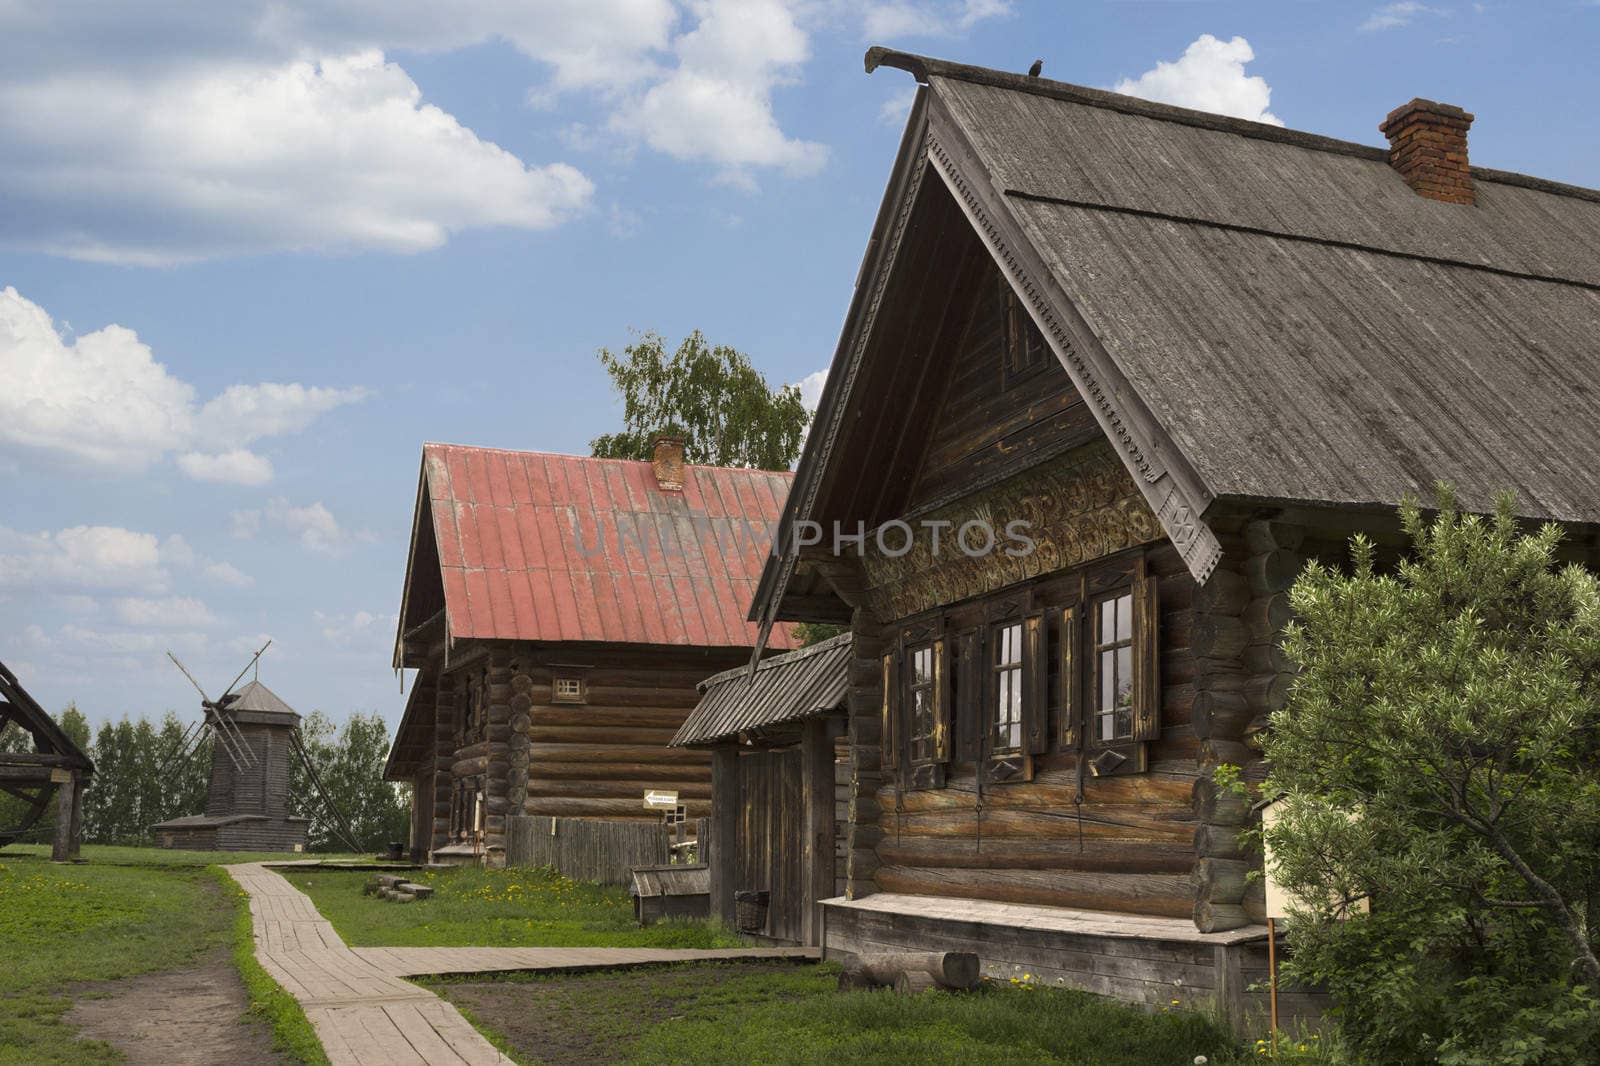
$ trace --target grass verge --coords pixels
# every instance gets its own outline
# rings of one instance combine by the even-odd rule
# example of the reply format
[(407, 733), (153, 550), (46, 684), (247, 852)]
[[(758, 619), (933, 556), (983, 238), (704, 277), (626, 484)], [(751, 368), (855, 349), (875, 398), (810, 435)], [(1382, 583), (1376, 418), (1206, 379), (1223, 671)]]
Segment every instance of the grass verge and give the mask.
[(1189, 1012), (1153, 1013), (1082, 992), (1025, 985), (988, 986), (971, 994), (930, 993), (905, 998), (886, 991), (837, 991), (837, 965), (808, 966), (730, 963), (535, 977), (514, 974), (491, 981), (465, 976), (428, 982), (430, 988), (452, 1000), (490, 1039), (520, 1062), (559, 1066), (603, 1060), (638, 1065), (692, 1062), (702, 1064), (784, 1063), (835, 1066), (919, 1066), (948, 1063), (1039, 1063), (1078, 1066), (1190, 1066), (1200, 1054), (1213, 1066), (1238, 1066), (1263, 1059), (1212, 1018)]
[(641, 929), (633, 919), (630, 898), (624, 889), (572, 881), (548, 869), (458, 869), (417, 872), (414, 879), (435, 889), (433, 897), (406, 904), (387, 903), (361, 893), (367, 875), (359, 872), (316, 870), (279, 870), (296, 887), (306, 892), (347, 943), (353, 946), (586, 946), (708, 948), (741, 946), (738, 938), (700, 922), (668, 922)]
[(10, 851), (0, 856), (0, 1062), (47, 1066), (116, 1062), (119, 1056), (106, 1044), (79, 1040), (62, 1018), (71, 1005), (70, 986), (181, 967), (227, 942), (234, 912), (204, 870), (87, 865), (61, 866)]
[(300, 1004), (272, 978), (256, 959), (252, 919), (248, 904), (248, 896), (225, 870), (213, 867), (211, 871), (235, 905), (232, 955), (247, 995), (250, 1015), (271, 1029), (273, 1048), (309, 1066), (328, 1066), (329, 1060)]

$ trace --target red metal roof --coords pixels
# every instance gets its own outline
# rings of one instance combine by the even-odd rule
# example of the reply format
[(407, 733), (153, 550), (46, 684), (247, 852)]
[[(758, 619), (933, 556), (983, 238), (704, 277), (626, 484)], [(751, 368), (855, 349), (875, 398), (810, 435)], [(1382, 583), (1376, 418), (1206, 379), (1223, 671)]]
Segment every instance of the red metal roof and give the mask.
[[(429, 443), (424, 446), (419, 508), (413, 539), (401, 634), (429, 619), (438, 595), (421, 588), (431, 561), (422, 540), (430, 531), (436, 545), (447, 631), (451, 639), (620, 642), (711, 647), (754, 647), (757, 627), (745, 619), (792, 477), (791, 473), (685, 465), (682, 492), (660, 490), (651, 463)], [(790, 633), (775, 634), (768, 647), (794, 647)]]

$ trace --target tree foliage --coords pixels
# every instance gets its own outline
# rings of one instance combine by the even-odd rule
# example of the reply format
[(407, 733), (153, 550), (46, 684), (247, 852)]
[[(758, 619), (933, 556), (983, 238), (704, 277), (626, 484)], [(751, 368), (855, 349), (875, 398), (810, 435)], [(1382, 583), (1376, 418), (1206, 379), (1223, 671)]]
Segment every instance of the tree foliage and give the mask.
[(788, 470), (797, 458), (809, 417), (796, 386), (785, 385), (773, 391), (745, 354), (727, 346), (710, 346), (696, 329), (669, 355), (662, 337), (653, 332), (643, 333), (619, 355), (604, 348), (598, 357), (624, 402), (624, 430), (594, 438), (590, 447), (595, 457), (650, 460), (657, 435), (667, 431), (685, 436), (687, 463), (773, 470)]
[(1291, 592), (1298, 623), (1289, 628), (1283, 647), (1301, 671), (1288, 705), (1274, 716), (1264, 750), (1272, 767), (1266, 793), (1283, 796), (1283, 816), (1271, 835), (1276, 875), (1304, 904), (1293, 920), (1291, 974), (1327, 985), (1340, 998), (1346, 1033), (1368, 1061), (1387, 1063), (1495, 1064), (1600, 1061), (1600, 970), (1595, 946), (1600, 937), (1600, 586), (1592, 572), (1557, 563), (1558, 527), (1519, 531), (1509, 495), (1490, 518), (1458, 515), (1449, 489), (1440, 488), (1437, 513), (1430, 518), (1411, 500), (1401, 510), (1412, 551), (1391, 573), (1374, 566), (1374, 545), (1357, 536), (1349, 575), (1311, 563)]
[[(316, 771), (336, 807), (343, 813), (363, 850), (381, 851), (391, 841), (407, 842), (409, 835), (409, 794), (405, 787), (384, 780), (382, 775), (389, 748), (387, 727), (380, 714), (353, 713), (337, 731), (328, 716), (317, 710), (302, 720), (302, 738)], [(291, 763), (290, 812), (310, 818), (309, 847), (312, 851), (347, 851), (333, 818), (300, 762)]]

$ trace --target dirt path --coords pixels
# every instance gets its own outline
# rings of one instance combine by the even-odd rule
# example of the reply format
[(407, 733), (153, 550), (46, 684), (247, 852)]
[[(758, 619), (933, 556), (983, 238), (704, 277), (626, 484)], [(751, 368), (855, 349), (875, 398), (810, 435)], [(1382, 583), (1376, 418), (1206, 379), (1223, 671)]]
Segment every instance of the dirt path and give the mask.
[(227, 949), (221, 949), (194, 968), (157, 973), (82, 987), (65, 1021), (80, 1027), (82, 1037), (104, 1041), (121, 1050), (130, 1066), (212, 1066), (216, 1064), (279, 1064), (291, 1061), (273, 1052), (269, 1032), (245, 1019), (248, 1003), (245, 991)]

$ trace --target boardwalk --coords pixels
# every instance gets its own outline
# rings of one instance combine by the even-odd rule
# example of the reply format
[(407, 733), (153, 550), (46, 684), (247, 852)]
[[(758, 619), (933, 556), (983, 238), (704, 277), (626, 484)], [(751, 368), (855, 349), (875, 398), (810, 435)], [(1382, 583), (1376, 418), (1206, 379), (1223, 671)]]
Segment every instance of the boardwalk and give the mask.
[(485, 1040), (449, 1003), (401, 978), (414, 975), (522, 970), (556, 972), (678, 962), (729, 959), (817, 958), (816, 949), (740, 949), (722, 950), (590, 948), (349, 948), (308, 898), (277, 873), (257, 862), (228, 866), (229, 872), (250, 896), (257, 958), (265, 969), (301, 1003), (333, 1066), (470, 1066), (512, 1063)]

